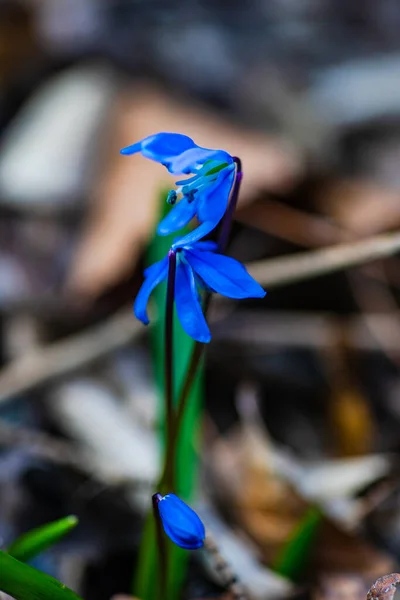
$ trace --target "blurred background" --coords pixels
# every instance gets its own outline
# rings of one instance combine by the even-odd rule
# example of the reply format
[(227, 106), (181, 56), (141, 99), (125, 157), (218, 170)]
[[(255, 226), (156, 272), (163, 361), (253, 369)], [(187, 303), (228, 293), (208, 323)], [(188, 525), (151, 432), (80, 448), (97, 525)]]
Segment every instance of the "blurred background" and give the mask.
[[(400, 556), (400, 274), (398, 230), (400, 219), (400, 4), (395, 0), (335, 2), (331, 0), (212, 0), (96, 0), (0, 0), (0, 538), (2, 547), (28, 529), (71, 513), (79, 515), (80, 525), (66, 540), (37, 558), (33, 564), (65, 582), (87, 600), (106, 600), (117, 593), (128, 593), (145, 511), (159, 470), (159, 400), (147, 330), (135, 321), (130, 306), (142, 280), (142, 270), (160, 210), (160, 195), (174, 183), (161, 166), (138, 157), (121, 157), (118, 149), (159, 131), (176, 131), (192, 136), (199, 145), (225, 149), (243, 159), (244, 181), (228, 253), (252, 266), (269, 292), (263, 301), (216, 303), (210, 315), (213, 337), (205, 360), (201, 439), (193, 439), (201, 485), (194, 504), (216, 533), (224, 553), (255, 598), (312, 598), (360, 600), (376, 577), (397, 570)], [(219, 597), (223, 591), (211, 567), (192, 557), (183, 598)], [(334, 269), (322, 249), (339, 245), (340, 263)], [(352, 247), (364, 249), (364, 260), (352, 261)]]

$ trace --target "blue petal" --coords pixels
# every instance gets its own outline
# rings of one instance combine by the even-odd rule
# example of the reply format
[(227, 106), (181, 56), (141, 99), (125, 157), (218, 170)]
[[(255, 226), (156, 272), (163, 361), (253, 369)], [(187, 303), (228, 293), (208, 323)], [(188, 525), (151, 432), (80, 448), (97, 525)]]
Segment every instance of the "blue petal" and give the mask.
[(121, 149), (120, 153), (124, 155), (130, 155), (140, 152), (144, 156), (160, 163), (167, 167), (170, 172), (176, 174), (182, 174), (195, 173), (197, 168), (209, 160), (213, 159), (225, 162), (232, 163), (233, 159), (226, 151), (209, 149), (198, 147), (191, 138), (182, 134), (165, 132), (161, 132), (147, 137), (136, 143)]
[(226, 210), (235, 175), (234, 168), (229, 167), (224, 169), (219, 173), (216, 181), (202, 193), (199, 193), (197, 215), (200, 222), (211, 221), (216, 226), (223, 216)]
[(129, 155), (140, 152), (146, 157), (161, 163), (164, 163), (165, 160), (180, 154), (191, 148), (196, 146), (194, 142), (190, 137), (181, 134), (161, 132), (147, 137), (140, 141), (121, 150), (120, 153), (125, 155)]
[(150, 295), (153, 290), (161, 281), (167, 277), (168, 273), (168, 256), (160, 261), (152, 265), (145, 270), (145, 279), (136, 297), (134, 304), (134, 313), (137, 319), (141, 320), (146, 325), (150, 322), (147, 313), (147, 305)]
[(180, 498), (173, 494), (167, 494), (158, 502), (158, 508), (160, 516), (165, 532), (175, 544), (186, 549), (196, 549), (203, 546), (205, 537), (205, 529), (203, 523), (196, 513), (185, 503)]
[(207, 241), (198, 241), (195, 245), (195, 249), (201, 250), (204, 251), (213, 251), (217, 250), (218, 246), (219, 245), (215, 242), (210, 240), (205, 240)]
[(243, 265), (234, 259), (223, 255), (207, 251), (198, 251), (192, 248), (184, 250), (186, 259), (194, 270), (205, 282), (208, 286), (216, 292), (228, 297), (237, 299), (248, 298), (259, 298), (263, 297), (267, 294), (263, 289), (248, 273)]
[(196, 214), (196, 208), (197, 204), (196, 200), (190, 202), (185, 198), (184, 198), (174, 206), (159, 224), (157, 228), (158, 235), (168, 235), (180, 229), (188, 224)]
[(182, 174), (195, 173), (195, 167), (203, 164), (209, 160), (217, 160), (223, 162), (232, 163), (232, 158), (226, 151), (202, 148), (195, 145), (196, 146), (180, 154), (175, 156), (170, 162), (168, 169), (171, 173), (177, 174), (182, 173)]
[(197, 174), (192, 177), (191, 177), (181, 180), (176, 181), (175, 184), (176, 186), (187, 185), (194, 182), (194, 181), (199, 180), (200, 176), (198, 172)]
[(176, 273), (175, 292), (175, 300), (178, 317), (185, 332), (194, 339), (199, 342), (208, 343), (211, 338), (210, 332), (203, 314), (199, 299), (194, 276), (190, 267), (178, 257), (178, 261)]
[(185, 246), (190, 245), (200, 240), (210, 233), (215, 227), (214, 222), (208, 221), (203, 223), (188, 234), (182, 237), (175, 240), (171, 247), (172, 249), (176, 250)]
[(142, 142), (138, 142), (136, 143), (131, 145), (123, 148), (120, 150), (120, 154), (125, 155), (132, 155), (141, 151), (142, 147)]
[(168, 257), (165, 257), (165, 258), (161, 260), (154, 263), (145, 269), (143, 273), (145, 278), (150, 277), (156, 277), (159, 275), (157, 275), (160, 270), (162, 270), (163, 262), (168, 261)]

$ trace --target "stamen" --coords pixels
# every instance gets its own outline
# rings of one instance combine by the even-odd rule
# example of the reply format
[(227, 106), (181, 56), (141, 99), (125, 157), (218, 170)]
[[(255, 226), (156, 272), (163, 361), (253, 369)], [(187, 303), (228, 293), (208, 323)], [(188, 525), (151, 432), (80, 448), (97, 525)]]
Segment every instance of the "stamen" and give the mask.
[(168, 193), (166, 201), (168, 204), (173, 205), (176, 203), (177, 199), (177, 194), (175, 190), (170, 190)]
[(183, 190), (184, 196), (190, 204), (192, 202), (195, 200), (195, 194), (197, 191), (197, 189), (192, 189), (187, 191), (187, 193), (184, 192), (184, 187)]
[(175, 183), (177, 186), (190, 184), (191, 183), (195, 182), (200, 176), (201, 175), (197, 174), (192, 177), (182, 180), (176, 181)]
[(210, 171), (214, 172), (218, 172), (221, 168), (227, 165), (227, 163), (223, 163), (215, 160), (211, 160), (203, 164), (198, 170), (196, 174), (192, 177), (182, 180), (176, 181), (176, 186), (182, 185), (186, 185), (191, 184), (201, 178), (205, 175), (209, 175)]

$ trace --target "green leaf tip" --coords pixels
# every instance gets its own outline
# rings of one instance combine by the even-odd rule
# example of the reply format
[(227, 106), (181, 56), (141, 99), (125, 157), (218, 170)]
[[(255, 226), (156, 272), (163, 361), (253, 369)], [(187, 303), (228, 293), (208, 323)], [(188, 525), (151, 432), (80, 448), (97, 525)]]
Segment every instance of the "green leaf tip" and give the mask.
[(25, 562), (36, 556), (59, 541), (73, 529), (79, 522), (78, 517), (73, 514), (63, 518), (36, 528), (22, 535), (10, 545), (7, 551), (10, 555), (19, 560)]
[(276, 572), (283, 576), (288, 578), (293, 581), (298, 581), (305, 568), (310, 556), (311, 550), (317, 534), (319, 526), (322, 520), (322, 513), (318, 507), (310, 506), (306, 511), (299, 523), (295, 528), (279, 555), (273, 567)]

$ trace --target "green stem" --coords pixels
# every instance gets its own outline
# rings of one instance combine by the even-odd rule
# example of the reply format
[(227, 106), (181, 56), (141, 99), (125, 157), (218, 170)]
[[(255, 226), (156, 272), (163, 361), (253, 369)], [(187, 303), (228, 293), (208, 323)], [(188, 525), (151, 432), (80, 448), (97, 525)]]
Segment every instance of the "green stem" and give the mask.
[(175, 435), (174, 420), (173, 391), (173, 317), (175, 286), (176, 264), (176, 253), (170, 249), (168, 256), (169, 260), (166, 306), (165, 327), (165, 389), (166, 423), (166, 442), (165, 465), (165, 484), (170, 492), (175, 490), (175, 476), (174, 433)]
[(161, 521), (157, 505), (161, 495), (157, 493), (152, 496), (152, 502), (154, 521), (155, 519), (156, 530), (157, 544), (160, 568), (160, 584), (158, 587), (158, 594), (159, 600), (163, 600), (167, 589), (168, 561), (165, 542), (165, 538)]
[[(205, 344), (196, 342), (192, 353), (185, 380), (180, 393), (178, 401), (171, 439), (172, 446), (171, 451), (172, 457), (175, 458), (176, 447), (183, 417), (185, 412), (187, 399), (194, 381), (205, 347)], [(241, 182), (243, 177), (241, 158), (234, 157), (234, 161), (236, 169), (235, 178), (230, 195), (229, 205), (221, 224), (218, 242), (218, 247), (220, 252), (224, 252), (227, 244), (234, 214), (236, 208), (239, 195)], [(206, 318), (210, 303), (211, 294), (207, 293), (204, 298), (203, 307), (204, 315)]]
[[(196, 342), (192, 352), (186, 376), (179, 396), (175, 419), (173, 425), (172, 445), (171, 452), (174, 457), (176, 448), (180, 430), (186, 407), (188, 397), (197, 373), (198, 368), (205, 348), (205, 344)], [(206, 316), (209, 306), (211, 295), (207, 294), (204, 299), (203, 310), (205, 316)]]

